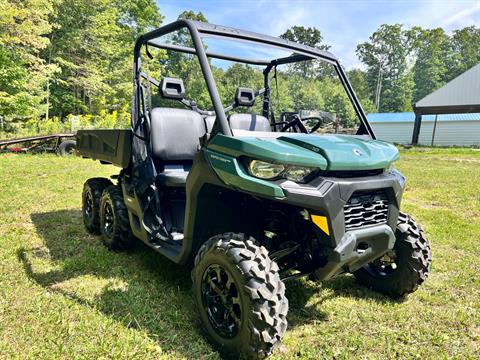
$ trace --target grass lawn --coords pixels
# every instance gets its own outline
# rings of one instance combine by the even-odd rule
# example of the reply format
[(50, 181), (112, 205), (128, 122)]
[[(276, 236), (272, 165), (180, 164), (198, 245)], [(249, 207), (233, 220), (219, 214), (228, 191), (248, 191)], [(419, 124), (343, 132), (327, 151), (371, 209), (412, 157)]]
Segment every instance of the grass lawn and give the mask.
[[(82, 185), (88, 177), (113, 175), (117, 169), (92, 161), (75, 158), (59, 158), (52, 155), (0, 155), (0, 358), (85, 358), (167, 358), (216, 359), (218, 355), (202, 337), (195, 319), (189, 272), (141, 245), (131, 253), (108, 252), (96, 237), (87, 234), (83, 227), (80, 210)], [(343, 276), (321, 284), (302, 280), (287, 285), (287, 295), (290, 301), (289, 327), (281, 349), (273, 358), (326, 358), (478, 358), (480, 349), (480, 150), (417, 149), (404, 151), (398, 166), (408, 178), (403, 209), (413, 215), (425, 228), (433, 249), (433, 271), (426, 283), (401, 303), (358, 286), (352, 276)]]

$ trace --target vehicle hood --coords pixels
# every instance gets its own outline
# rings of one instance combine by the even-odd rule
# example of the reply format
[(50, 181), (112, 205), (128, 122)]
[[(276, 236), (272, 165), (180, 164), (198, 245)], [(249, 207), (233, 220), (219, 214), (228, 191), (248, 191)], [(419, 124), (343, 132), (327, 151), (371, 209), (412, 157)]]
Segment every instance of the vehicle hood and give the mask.
[(303, 134), (305, 135), (287, 136), (279, 137), (277, 140), (298, 146), (311, 151), (325, 158), (327, 162), (327, 170), (336, 170), (379, 169), (387, 167), (399, 158), (399, 151), (391, 144), (382, 141), (344, 135), (327, 135)]
[(355, 136), (341, 135), (295, 134), (287, 134), (277, 133), (266, 135), (252, 133), (247, 135), (231, 137), (216, 135), (208, 145), (208, 149), (235, 156), (245, 156), (258, 159), (298, 165), (318, 167), (323, 170), (336, 171), (369, 170), (386, 168), (399, 158), (399, 151), (393, 145), (383, 141), (367, 139)]

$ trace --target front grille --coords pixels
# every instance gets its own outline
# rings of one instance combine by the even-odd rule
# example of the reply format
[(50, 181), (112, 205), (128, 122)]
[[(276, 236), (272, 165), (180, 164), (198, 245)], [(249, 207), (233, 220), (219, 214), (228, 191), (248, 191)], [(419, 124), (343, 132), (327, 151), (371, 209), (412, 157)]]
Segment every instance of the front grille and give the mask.
[(382, 174), (384, 171), (384, 169), (374, 169), (372, 170), (361, 170), (339, 171), (321, 171), (320, 174), (323, 177), (347, 178), (349, 178), (375, 176)]
[(344, 207), (345, 227), (346, 231), (387, 223), (388, 215), (388, 199), (384, 191), (373, 191), (369, 192), (355, 192)]

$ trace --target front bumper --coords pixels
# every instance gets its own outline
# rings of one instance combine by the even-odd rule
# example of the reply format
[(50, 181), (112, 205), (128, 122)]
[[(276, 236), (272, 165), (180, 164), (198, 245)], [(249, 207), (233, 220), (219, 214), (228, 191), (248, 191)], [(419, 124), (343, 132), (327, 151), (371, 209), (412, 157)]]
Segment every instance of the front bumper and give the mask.
[[(284, 202), (307, 209), (309, 213), (324, 216), (328, 219), (329, 235), (318, 234), (327, 252), (328, 259), (325, 266), (319, 268), (316, 272), (317, 277), (322, 280), (330, 278), (341, 272), (353, 272), (392, 249), (395, 242), (395, 230), (405, 183), (404, 178), (398, 171), (394, 170), (376, 176), (353, 178), (319, 178), (308, 184), (301, 185), (288, 181), (279, 184), (286, 195)], [(388, 213), (386, 223), (352, 230), (346, 232), (344, 210), (345, 206), (354, 193), (359, 192), (377, 191), (382, 190), (388, 198)]]
[(386, 225), (382, 225), (373, 227), (346, 232), (339, 243), (328, 255), (328, 261), (326, 265), (316, 270), (315, 275), (318, 280), (324, 280), (332, 277), (341, 272), (352, 272), (357, 270), (366, 264), (381, 256), (389, 250), (393, 249), (395, 242), (395, 237), (394, 233), (390, 227)]
[(308, 184), (300, 184), (289, 181), (277, 182), (285, 194), (285, 198), (280, 201), (308, 210), (312, 214), (327, 216), (330, 230), (330, 235), (327, 241), (330, 246), (334, 248), (339, 244), (345, 233), (345, 223), (344, 210), (345, 206), (354, 193), (359, 192), (379, 190), (384, 191), (388, 199), (388, 219), (387, 224), (393, 229), (395, 229), (404, 188), (405, 182), (404, 177), (398, 171), (394, 170), (370, 177), (348, 178), (319, 178), (315, 179)]

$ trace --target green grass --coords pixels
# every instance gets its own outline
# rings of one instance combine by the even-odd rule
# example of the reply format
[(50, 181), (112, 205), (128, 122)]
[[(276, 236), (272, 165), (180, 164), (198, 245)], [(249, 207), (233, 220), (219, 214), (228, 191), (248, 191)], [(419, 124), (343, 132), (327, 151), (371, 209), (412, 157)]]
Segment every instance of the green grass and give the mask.
[[(175, 265), (141, 245), (131, 253), (108, 252), (100, 243), (99, 239), (86, 233), (82, 225), (80, 196), (83, 183), (88, 177), (112, 175), (117, 169), (88, 160), (41, 155), (0, 155), (0, 358), (83, 358), (192, 358), (217, 359), (218, 355), (203, 338), (195, 318), (188, 270)], [(432, 274), (421, 288), (402, 302), (394, 301), (357, 285), (352, 276), (343, 276), (324, 283), (316, 283), (304, 280), (289, 284), (286, 291), (290, 301), (289, 327), (282, 346), (274, 358), (324, 358), (476, 358), (480, 351), (480, 151), (459, 149), (404, 150), (398, 166), (408, 178), (403, 208), (422, 223), (431, 242), (434, 260)]]

